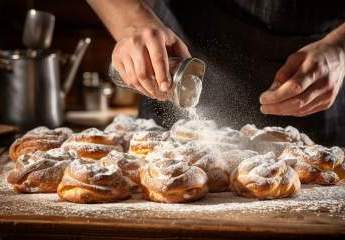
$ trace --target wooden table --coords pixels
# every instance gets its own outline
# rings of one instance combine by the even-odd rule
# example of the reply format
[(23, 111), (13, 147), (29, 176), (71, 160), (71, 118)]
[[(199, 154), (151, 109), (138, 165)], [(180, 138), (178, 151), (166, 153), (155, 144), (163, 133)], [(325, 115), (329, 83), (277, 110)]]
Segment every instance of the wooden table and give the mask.
[[(329, 187), (320, 188), (315, 186), (304, 189), (301, 195), (294, 199), (265, 201), (259, 201), (237, 197), (230, 193), (209, 194), (206, 199), (193, 203), (180, 205), (176, 204), (169, 204), (149, 203), (136, 196), (130, 200), (120, 203), (85, 205), (74, 204), (60, 201), (55, 194), (18, 194), (13, 192), (4, 180), (6, 173), (0, 176), (0, 239), (85, 239), (225, 239), (294, 239), (298, 238), (309, 239), (345, 239), (345, 199), (339, 199), (345, 192), (345, 186)], [(315, 204), (313, 199), (308, 197), (308, 192), (323, 191), (326, 199), (319, 204)], [(300, 204), (306, 207), (299, 208)], [(8, 163), (4, 170), (8, 169)]]

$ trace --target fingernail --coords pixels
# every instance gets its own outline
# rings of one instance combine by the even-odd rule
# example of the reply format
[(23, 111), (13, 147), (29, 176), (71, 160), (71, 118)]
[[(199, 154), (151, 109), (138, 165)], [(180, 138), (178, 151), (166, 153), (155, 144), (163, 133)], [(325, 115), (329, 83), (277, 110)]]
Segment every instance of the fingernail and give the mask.
[(267, 100), (267, 92), (268, 91), (264, 92), (260, 95), (259, 100), (261, 104), (265, 104)]
[(164, 82), (160, 84), (160, 90), (163, 92), (167, 92), (170, 86), (171, 85), (167, 82)]
[(264, 110), (263, 106), (260, 106), (260, 109), (261, 113), (266, 114)]

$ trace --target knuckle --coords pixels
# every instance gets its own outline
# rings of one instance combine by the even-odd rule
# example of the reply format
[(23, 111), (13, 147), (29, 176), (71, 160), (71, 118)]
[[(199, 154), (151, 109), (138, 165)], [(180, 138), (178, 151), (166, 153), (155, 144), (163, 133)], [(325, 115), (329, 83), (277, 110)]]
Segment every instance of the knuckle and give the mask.
[(145, 71), (141, 71), (137, 73), (137, 75), (138, 79), (142, 80), (146, 80), (147, 79), (147, 75)]
[(296, 80), (292, 81), (291, 80), (290, 89), (293, 94), (294, 93), (301, 93), (303, 91), (303, 87), (301, 83), (302, 82), (300, 82)]
[(141, 46), (142, 44), (142, 42), (141, 37), (137, 36), (132, 36), (134, 37), (130, 37), (129, 40), (130, 44), (133, 46)]
[(149, 38), (153, 38), (158, 36), (160, 35), (160, 31), (158, 29), (152, 28), (144, 28), (142, 31), (142, 35), (145, 37)]
[(299, 98), (296, 100), (296, 104), (298, 108), (303, 108), (305, 105), (306, 107), (307, 101), (305, 98)]
[(154, 55), (154, 59), (153, 60), (155, 65), (162, 66), (164, 66), (165, 62), (165, 59), (162, 53), (158, 53)]

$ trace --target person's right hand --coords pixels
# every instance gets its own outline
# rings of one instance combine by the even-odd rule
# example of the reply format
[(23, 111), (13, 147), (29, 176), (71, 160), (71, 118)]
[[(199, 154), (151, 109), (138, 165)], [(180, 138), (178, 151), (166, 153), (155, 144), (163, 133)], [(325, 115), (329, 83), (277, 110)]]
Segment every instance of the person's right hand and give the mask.
[(167, 93), (172, 85), (169, 70), (168, 54), (174, 56), (186, 58), (191, 56), (187, 47), (179, 37), (171, 30), (165, 27), (152, 27), (150, 26), (137, 29), (127, 36), (118, 41), (114, 49), (112, 57), (112, 64), (119, 73), (124, 82), (131, 87), (137, 90), (148, 97), (160, 100), (167, 100), (168, 96)]

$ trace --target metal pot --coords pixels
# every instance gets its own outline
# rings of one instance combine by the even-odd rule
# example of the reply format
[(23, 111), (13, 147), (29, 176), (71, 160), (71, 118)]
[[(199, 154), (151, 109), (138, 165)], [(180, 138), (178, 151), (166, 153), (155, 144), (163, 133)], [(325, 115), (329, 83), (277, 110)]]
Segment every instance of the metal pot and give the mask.
[(71, 57), (69, 69), (63, 85), (61, 81), (60, 66), (60, 54), (53, 52), (27, 50), (5, 51), (0, 51), (0, 122), (15, 125), (25, 129), (31, 128), (40, 125), (45, 125), (52, 128), (60, 126), (63, 122), (64, 98), (71, 87), (82, 58), (90, 42), (90, 38), (80, 40), (75, 52)]

